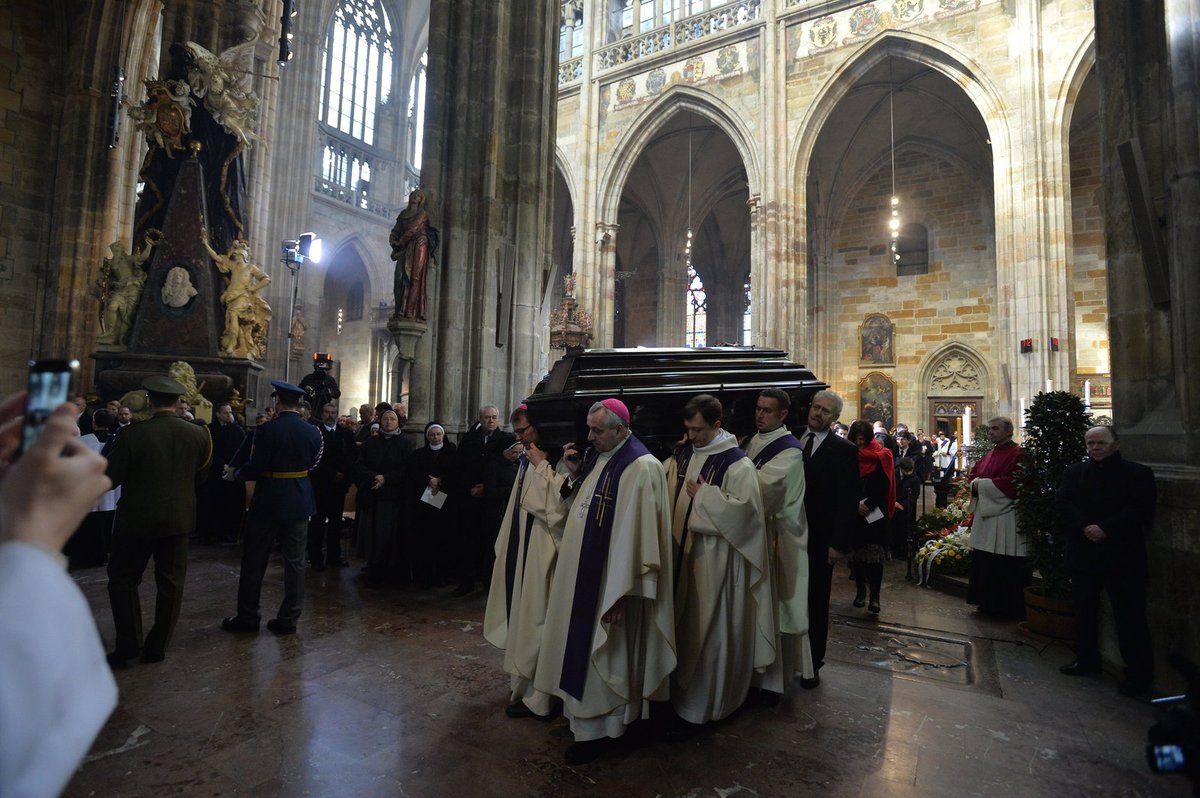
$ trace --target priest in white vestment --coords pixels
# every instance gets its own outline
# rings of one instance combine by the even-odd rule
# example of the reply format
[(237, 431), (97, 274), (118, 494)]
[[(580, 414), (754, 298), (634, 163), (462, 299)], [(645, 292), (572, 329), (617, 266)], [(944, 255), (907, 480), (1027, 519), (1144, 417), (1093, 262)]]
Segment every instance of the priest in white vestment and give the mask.
[(661, 465), (629, 431), (629, 410), (617, 399), (594, 404), (588, 414), (589, 440), (594, 444), (580, 467), (572, 445), (564, 446), (564, 460), (577, 469), (559, 496), (547, 500), (549, 521), (564, 526), (534, 683), (537, 689), (559, 696), (576, 741), (565, 754), (568, 764), (584, 763), (608, 751), (631, 723), (648, 714), (648, 701), (665, 701), (668, 696), (668, 678), (676, 663), (672, 591), (672, 573), (668, 495)]
[(688, 402), (684, 414), (689, 442), (665, 462), (667, 481), (673, 497), (672, 529), (678, 555), (675, 606), (678, 665), (671, 681), (671, 703), (681, 719), (693, 725), (726, 718), (746, 700), (754, 670), (768, 668), (776, 658), (777, 616), (772, 596), (763, 509), (756, 471), (732, 435), (721, 428), (722, 407), (716, 398), (702, 393)]
[(504, 670), (510, 674), (511, 701), (505, 713), (510, 717), (549, 716), (555, 709), (556, 700), (551, 693), (537, 690), (534, 681), (551, 583), (554, 574), (562, 528), (548, 526), (547, 501), (552, 497), (555, 504), (560, 503), (559, 490), (566, 476), (555, 470), (550, 453), (540, 447), (536, 428), (524, 405), (512, 413), (511, 422), (524, 453), (519, 456), (519, 468), (501, 524), (495, 547), (495, 561), (484, 621), (484, 637), (504, 652)]
[(763, 704), (772, 704), (786, 691), (798, 670), (806, 680), (816, 676), (808, 639), (808, 598), (809, 576), (807, 516), (804, 509), (805, 476), (801, 444), (785, 425), (791, 402), (790, 396), (780, 388), (768, 388), (757, 397), (755, 419), (757, 432), (746, 444), (746, 455), (756, 468), (763, 505), (773, 598), (778, 608), (779, 638), (776, 661), (764, 672), (756, 672), (751, 684), (762, 689)]

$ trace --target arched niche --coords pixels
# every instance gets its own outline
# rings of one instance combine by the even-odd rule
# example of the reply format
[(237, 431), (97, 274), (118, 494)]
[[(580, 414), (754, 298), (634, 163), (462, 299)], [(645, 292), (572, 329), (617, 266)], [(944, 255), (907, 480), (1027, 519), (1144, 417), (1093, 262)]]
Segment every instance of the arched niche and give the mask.
[(928, 417), (925, 429), (951, 431), (955, 429), (954, 420), (970, 408), (974, 418), (980, 419), (985, 397), (990, 396), (988, 370), (982, 357), (973, 348), (955, 341), (930, 354), (922, 365), (921, 382), (928, 404)]

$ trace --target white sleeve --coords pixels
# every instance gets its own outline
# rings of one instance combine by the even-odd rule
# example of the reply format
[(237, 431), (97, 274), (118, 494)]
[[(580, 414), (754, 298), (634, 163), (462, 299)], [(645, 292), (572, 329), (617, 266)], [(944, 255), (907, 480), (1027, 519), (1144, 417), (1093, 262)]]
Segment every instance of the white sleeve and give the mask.
[(10, 798), (60, 795), (116, 704), (117, 691), (91, 611), (81, 591), (51, 554), (25, 543), (7, 542), (0, 545), (0, 795)]

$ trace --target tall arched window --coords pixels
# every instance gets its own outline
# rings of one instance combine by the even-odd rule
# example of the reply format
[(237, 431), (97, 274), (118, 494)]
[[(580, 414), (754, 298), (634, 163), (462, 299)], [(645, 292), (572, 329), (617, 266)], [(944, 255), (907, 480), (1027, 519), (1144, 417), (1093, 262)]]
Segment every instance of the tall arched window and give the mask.
[(582, 56), (584, 46), (583, 25), (584, 19), (583, 0), (566, 0), (560, 6), (560, 62), (566, 61)]
[(423, 140), (425, 121), (426, 91), (428, 52), (422, 54), (410, 84), (407, 117), (408, 132), (407, 136), (408, 144), (405, 196), (419, 185), (419, 179), (423, 158)]
[(928, 233), (925, 226), (915, 223), (911, 223), (903, 226), (896, 242), (894, 258), (897, 276), (918, 275), (927, 274), (929, 255)]
[(335, 11), (328, 30), (323, 54), (320, 117), (324, 142), (320, 191), (363, 208), (370, 191), (372, 153), (370, 149), (375, 143), (377, 114), (379, 107), (390, 96), (393, 71), (393, 34), (386, 12), (380, 0), (342, 0)]
[(751, 286), (748, 275), (744, 282), (744, 289), (742, 327), (742, 346), (751, 346)]
[(707, 300), (704, 285), (698, 273), (688, 258), (688, 270), (686, 318), (687, 326), (685, 340), (685, 345), (693, 348), (706, 346), (707, 338), (706, 334), (707, 320)]

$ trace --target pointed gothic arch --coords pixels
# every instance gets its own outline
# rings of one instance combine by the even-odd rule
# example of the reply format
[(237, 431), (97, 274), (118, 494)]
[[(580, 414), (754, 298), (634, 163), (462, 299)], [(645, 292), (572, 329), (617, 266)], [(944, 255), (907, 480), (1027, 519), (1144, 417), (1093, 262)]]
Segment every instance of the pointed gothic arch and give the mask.
[(705, 119), (726, 135), (732, 142), (746, 172), (750, 196), (757, 196), (761, 191), (762, 175), (753, 135), (736, 111), (723, 100), (689, 86), (673, 86), (645, 108), (629, 127), (622, 142), (615, 148), (601, 172), (599, 195), (600, 219), (615, 219), (623, 190), (634, 163), (659, 132), (668, 126), (677, 113), (690, 112)]

